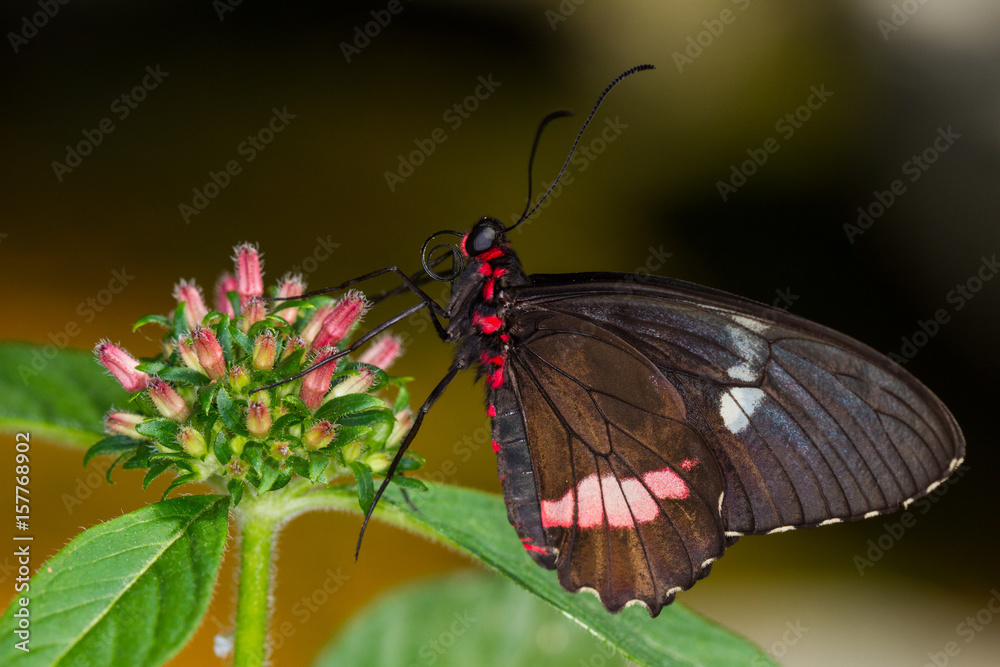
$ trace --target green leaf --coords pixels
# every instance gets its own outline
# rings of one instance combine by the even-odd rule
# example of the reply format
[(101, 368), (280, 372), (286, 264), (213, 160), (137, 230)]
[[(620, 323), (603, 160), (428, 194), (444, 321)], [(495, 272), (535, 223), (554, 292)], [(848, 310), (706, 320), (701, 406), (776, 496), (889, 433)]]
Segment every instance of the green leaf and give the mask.
[(223, 351), (224, 358), (228, 367), (233, 363), (233, 341), (230, 332), (230, 322), (228, 316), (224, 316), (224, 318), (219, 324), (217, 328), (217, 339)]
[(133, 450), (145, 444), (144, 442), (125, 435), (114, 435), (103, 439), (93, 445), (87, 452), (84, 457), (83, 465), (86, 467), (94, 457), (104, 454), (118, 453)]
[(167, 500), (140, 509), (84, 531), (46, 563), (30, 581), (31, 649), (27, 654), (15, 648), (16, 599), (0, 620), (0, 634), (8, 639), (0, 643), (0, 664), (10, 667), (26, 667), (75, 664), (149, 666), (160, 665), (180, 650), (195, 632), (208, 606), (221, 562), (228, 526), (228, 497), (214, 495), (198, 495)]
[(58, 442), (87, 447), (104, 437), (103, 415), (113, 405), (128, 406), (129, 395), (94, 359), (93, 354), (73, 349), (57, 349), (52, 345), (45, 346), (14, 342), (0, 343), (0, 429), (7, 432), (28, 431), (36, 438), (50, 438)]
[(377, 598), (352, 618), (314, 662), (314, 667), (338, 667), (342, 665), (401, 665), (432, 664), (436, 667), (464, 667), (480, 665), (544, 665), (625, 667), (628, 663), (609, 647), (551, 607), (504, 579), (478, 572), (466, 572), (395, 588)]
[(273, 422), (272, 429), (272, 433), (281, 433), (285, 428), (299, 424), (304, 420), (304, 416), (300, 414), (289, 413), (284, 415), (283, 415)]
[(640, 665), (667, 665), (680, 664), (715, 665), (774, 664), (770, 657), (746, 640), (705, 619), (678, 603), (667, 606), (655, 620), (642, 608), (634, 605), (613, 616), (591, 595), (569, 593), (562, 589), (554, 573), (537, 566), (528, 555), (508, 522), (506, 509), (502, 497), (470, 489), (427, 483), (428, 491), (424, 493), (409, 491), (410, 498), (420, 512), (414, 512), (402, 498), (400, 490), (390, 486), (380, 502), (376, 517), (451, 545), (473, 556), (534, 593), (616, 648), (622, 656)]
[(246, 356), (252, 353), (253, 345), (249, 337), (240, 330), (235, 324), (230, 324), (230, 333), (235, 341), (243, 351)]
[(150, 314), (140, 318), (135, 323), (132, 330), (133, 332), (137, 330), (141, 327), (151, 323), (159, 324), (167, 328), (171, 328), (171, 322), (169, 318), (160, 314)]
[(180, 301), (174, 312), (172, 325), (173, 327), (173, 338), (177, 340), (181, 339), (189, 330), (186, 321), (185, 311), (186, 309), (186, 302)]
[(395, 417), (391, 411), (387, 409), (380, 410), (370, 410), (358, 413), (343, 415), (337, 419), (337, 425), (345, 428), (368, 427), (379, 432), (375, 435), (380, 435), (383, 442), (391, 432), (392, 426), (395, 421)]
[(427, 492), (428, 488), (422, 480), (410, 477), (406, 477), (397, 473), (391, 478), (391, 482), (405, 489), (417, 490), (423, 492)]
[(311, 412), (302, 400), (302, 399), (297, 396), (290, 395), (281, 398), (281, 404), (293, 413), (298, 414), (304, 417), (309, 416)]
[(369, 467), (362, 463), (356, 461), (349, 464), (356, 477), (357, 483), (359, 505), (363, 512), (367, 512), (373, 501), (375, 491), (371, 471)]
[(238, 479), (230, 479), (227, 483), (227, 489), (232, 499), (232, 503), (234, 507), (239, 504), (243, 496), (245, 487), (243, 482)]
[(180, 427), (178, 423), (166, 418), (161, 418), (144, 421), (136, 426), (136, 431), (145, 436), (151, 438), (165, 447), (175, 450), (181, 450), (182, 448), (178, 442), (177, 437)]
[(234, 454), (229, 443), (229, 436), (224, 430), (220, 430), (216, 435), (212, 442), (212, 448), (217, 460), (223, 465), (228, 464)]
[(233, 401), (229, 395), (225, 388), (219, 388), (216, 398), (216, 402), (224, 423), (228, 429), (239, 435), (248, 435), (242, 405), (242, 401)]
[(357, 427), (339, 427), (336, 431), (333, 439), (326, 449), (333, 449), (344, 446), (362, 438), (372, 429), (366, 426), (359, 426)]
[(154, 361), (150, 362), (141, 363), (136, 366), (136, 370), (153, 375), (160, 374), (158, 373), (168, 366), (162, 362)]
[(288, 308), (294, 308), (315, 309), (315, 306), (310, 301), (304, 300), (293, 299), (293, 300), (273, 302), (272, 306), (278, 313)]
[(329, 455), (320, 451), (308, 453), (309, 464), (308, 468), (304, 476), (310, 480), (316, 482), (329, 465), (330, 459)]
[(212, 381), (207, 376), (193, 369), (182, 367), (172, 367), (160, 372), (158, 376), (165, 380), (183, 382), (195, 386), (202, 386), (210, 383)]
[(409, 390), (404, 386), (400, 385), (398, 391), (397, 395), (392, 408), (393, 413), (398, 413), (409, 407)]
[(316, 419), (336, 419), (342, 415), (351, 414), (372, 410), (387, 410), (386, 403), (379, 398), (368, 394), (349, 394), (330, 399), (317, 409), (315, 415)]
[(158, 477), (170, 468), (170, 463), (152, 463), (149, 468), (144, 478), (142, 485), (143, 490), (147, 489), (150, 484)]

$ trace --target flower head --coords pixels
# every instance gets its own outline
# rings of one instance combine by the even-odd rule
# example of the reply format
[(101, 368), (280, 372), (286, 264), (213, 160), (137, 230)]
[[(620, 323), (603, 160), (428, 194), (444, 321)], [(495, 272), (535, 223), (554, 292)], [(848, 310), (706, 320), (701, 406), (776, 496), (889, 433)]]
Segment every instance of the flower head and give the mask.
[(384, 370), (389, 368), (394, 361), (402, 352), (401, 338), (390, 334), (378, 337), (365, 352), (359, 357), (358, 361), (376, 366)]
[(163, 417), (179, 422), (187, 421), (191, 414), (190, 408), (184, 400), (170, 384), (160, 378), (152, 378), (149, 383), (149, 394), (155, 406)]
[(95, 353), (99, 362), (104, 365), (121, 384), (126, 391), (131, 392), (139, 391), (146, 387), (150, 379), (149, 375), (136, 369), (139, 364), (138, 360), (121, 348), (107, 341), (103, 341), (95, 347)]
[(319, 331), (312, 341), (312, 349), (317, 350), (322, 348), (339, 344), (348, 334), (353, 326), (357, 323), (368, 308), (368, 303), (360, 293), (352, 291), (343, 297), (324, 319)]
[(255, 341), (252, 356), (252, 361), (253, 367), (259, 370), (268, 370), (272, 368), (275, 362), (276, 352), (276, 339), (275, 335), (272, 331), (268, 330), (258, 335)]
[(229, 292), (238, 292), (238, 282), (235, 277), (227, 273), (222, 275), (217, 282), (215, 287), (216, 301), (216, 309), (223, 314), (227, 314), (231, 317), (235, 317), (235, 312), (231, 301), (228, 296)]
[[(286, 299), (300, 296), (304, 293), (305, 285), (300, 274), (287, 274), (283, 277), (277, 293), (277, 297)], [(277, 314), (291, 324), (296, 322), (298, 315), (298, 307), (281, 309)]]
[[(330, 388), (332, 375), (337, 365), (338, 361), (330, 361), (309, 372), (303, 379), (300, 393), (300, 397), (309, 409), (314, 410), (322, 404), (323, 398)], [(336, 352), (335, 348), (330, 347), (320, 350), (313, 359), (313, 366), (317, 365), (329, 358)]]
[(192, 426), (186, 425), (178, 429), (177, 440), (185, 452), (194, 457), (199, 459), (204, 458), (207, 452), (207, 443), (200, 431)]
[(245, 305), (253, 298), (263, 296), (264, 292), (262, 278), (262, 264), (257, 247), (249, 242), (237, 246), (234, 259), (237, 278), (237, 292), (239, 296), (241, 307)]
[(211, 328), (198, 328), (194, 333), (195, 346), (200, 364), (212, 381), (220, 378), (226, 373), (226, 364), (223, 351), (214, 332)]
[(325, 419), (317, 423), (310, 428), (303, 434), (302, 439), (304, 446), (311, 451), (315, 451), (327, 446), (332, 440), (336, 429), (335, 425)]
[(267, 406), (263, 401), (256, 400), (250, 402), (247, 412), (247, 417), (246, 422), (247, 428), (251, 435), (258, 439), (263, 439), (269, 434), (272, 424), (270, 413)]
[(105, 426), (106, 432), (112, 435), (125, 435), (137, 439), (147, 439), (136, 431), (136, 427), (146, 419), (143, 415), (120, 411), (111, 411), (105, 415)]
[(200, 325), (200, 324), (209, 311), (205, 305), (201, 289), (192, 281), (182, 280), (174, 286), (174, 296), (179, 303), (185, 303), (185, 319), (189, 329), (193, 329)]

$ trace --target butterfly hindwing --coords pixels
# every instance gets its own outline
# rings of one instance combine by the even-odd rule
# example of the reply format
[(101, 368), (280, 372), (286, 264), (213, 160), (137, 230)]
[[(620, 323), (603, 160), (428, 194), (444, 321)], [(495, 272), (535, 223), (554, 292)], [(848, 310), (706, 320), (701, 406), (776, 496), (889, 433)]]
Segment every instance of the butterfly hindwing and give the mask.
[[(698, 432), (713, 453), (725, 478), (724, 527), (730, 536), (822, 524), (890, 511), (928, 491), (954, 470), (963, 456), (963, 440), (953, 417), (934, 395), (905, 371), (857, 341), (804, 319), (739, 297), (678, 281), (613, 274), (578, 274), (555, 277), (533, 276), (534, 284), (514, 292), (511, 322), (556, 314), (577, 318), (592, 329), (616, 336), (654, 366), (684, 403), (686, 424)], [(614, 365), (602, 365), (596, 373), (616, 374)]]
[[(719, 515), (724, 477), (701, 435), (689, 424), (681, 394), (645, 357), (614, 334), (578, 317), (540, 310), (511, 319), (510, 337), (517, 342), (508, 355), (503, 385), (489, 392), (501, 475), (510, 516), (528, 550), (541, 564), (558, 569), (562, 585), (573, 592), (585, 587), (597, 591), (606, 606), (615, 612), (634, 599), (645, 603), (655, 615), (677, 590), (689, 588), (725, 549), (724, 527)], [(524, 463), (524, 451), (530, 452), (530, 479)]]

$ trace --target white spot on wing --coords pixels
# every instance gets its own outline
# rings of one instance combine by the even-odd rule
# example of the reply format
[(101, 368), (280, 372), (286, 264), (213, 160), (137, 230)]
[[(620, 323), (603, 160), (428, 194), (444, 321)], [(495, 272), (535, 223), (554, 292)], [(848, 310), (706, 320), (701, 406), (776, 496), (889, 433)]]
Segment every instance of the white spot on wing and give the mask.
[(760, 389), (749, 387), (733, 387), (720, 396), (720, 414), (727, 429), (734, 434), (738, 434), (748, 427), (749, 423), (748, 416), (752, 416), (766, 394)]
[(726, 537), (742, 537), (743, 535), (742, 533), (734, 531), (726, 531), (725, 534)]
[(732, 378), (737, 380), (750, 382), (755, 380), (757, 376), (747, 364), (739, 363), (728, 369), (727, 374)]
[(941, 481), (937, 481), (928, 486), (926, 490), (925, 489), (925, 494), (929, 494), (941, 484)]
[(769, 328), (768, 324), (758, 320), (743, 316), (735, 315), (731, 318), (739, 324), (756, 333), (761, 334), (765, 333)]
[(795, 529), (795, 526), (783, 526), (770, 530), (765, 534), (772, 534), (790, 531)]
[(866, 513), (865, 513), (863, 518), (866, 519), (872, 518), (879, 515), (881, 513), (878, 511), (870, 511)]
[(711, 565), (716, 559), (714, 558), (709, 558), (702, 563), (700, 569), (703, 570), (707, 567)]
[(838, 518), (831, 518), (833, 519), (828, 519), (823, 521), (818, 524), (818, 526), (822, 526), (834, 524), (842, 522), (842, 519)]

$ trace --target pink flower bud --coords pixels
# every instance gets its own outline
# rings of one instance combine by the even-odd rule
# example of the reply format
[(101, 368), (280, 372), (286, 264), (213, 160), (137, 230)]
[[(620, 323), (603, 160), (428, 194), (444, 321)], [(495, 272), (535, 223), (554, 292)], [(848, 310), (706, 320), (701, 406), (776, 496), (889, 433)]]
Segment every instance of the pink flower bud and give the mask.
[(402, 352), (401, 343), (401, 339), (392, 335), (385, 335), (376, 339), (368, 349), (357, 359), (361, 362), (371, 364), (384, 370), (388, 368)]
[(333, 311), (334, 305), (331, 303), (327, 303), (320, 306), (313, 311), (311, 318), (306, 324), (301, 333), (301, 337), (307, 344), (311, 344), (321, 329), (323, 322), (329, 314)]
[(105, 414), (105, 427), (108, 434), (114, 435), (119, 434), (142, 440), (149, 439), (138, 433), (135, 427), (146, 419), (143, 415), (119, 411), (113, 411)]
[(198, 328), (193, 333), (195, 341), (195, 346), (200, 364), (210, 379), (215, 380), (223, 376), (226, 371), (226, 364), (222, 349), (213, 330), (209, 328)]
[(185, 303), (185, 319), (189, 329), (193, 329), (199, 326), (208, 311), (205, 305), (201, 289), (192, 281), (181, 280), (174, 288), (174, 296), (179, 303)]
[(193, 336), (188, 335), (178, 341), (177, 348), (180, 355), (186, 366), (201, 373), (206, 373), (199, 361), (198, 355)]
[(246, 424), (247, 428), (251, 435), (257, 439), (263, 439), (269, 434), (272, 424), (271, 417), (268, 408), (263, 401), (250, 401), (248, 408)]
[(357, 375), (350, 375), (338, 384), (330, 391), (330, 395), (334, 397), (350, 394), (362, 394), (367, 392), (373, 384), (375, 379), (375, 375), (373, 371), (366, 367), (361, 367), (356, 371)]
[[(329, 391), (332, 375), (336, 368), (338, 362), (332, 361), (310, 372), (303, 378), (299, 396), (310, 410), (314, 410), (321, 405), (324, 395)], [(318, 363), (328, 358), (337, 351), (333, 348), (324, 348), (314, 357), (313, 364)]]
[(216, 301), (216, 309), (223, 314), (227, 314), (231, 317), (236, 316), (231, 302), (228, 297), (229, 292), (238, 291), (238, 281), (231, 274), (223, 274), (217, 282), (215, 287)]
[(272, 454), (282, 459), (287, 458), (291, 450), (291, 446), (289, 442), (285, 441), (276, 441), (271, 443), (270, 450)]
[[(283, 278), (278, 290), (277, 296), (283, 298), (298, 297), (304, 293), (305, 285), (300, 274), (293, 275), (289, 274)], [(287, 308), (278, 312), (277, 314), (291, 324), (296, 321), (298, 313), (298, 308)]]
[(262, 299), (257, 298), (253, 298), (242, 308), (243, 312), (243, 318), (240, 328), (244, 333), (248, 333), (252, 325), (263, 320), (267, 317), (267, 313), (265, 303)]
[(288, 338), (282, 353), (281, 359), (285, 359), (297, 350), (305, 349), (308, 347), (308, 343), (299, 336), (293, 336)]
[(188, 406), (184, 400), (170, 384), (158, 378), (152, 378), (149, 383), (149, 394), (155, 406), (163, 417), (180, 422), (187, 420), (191, 414)]
[(238, 284), (237, 291), (239, 295), (241, 307), (248, 303), (252, 298), (264, 296), (260, 256), (256, 245), (245, 243), (235, 247), (236, 254), (234, 258)]
[(347, 336), (354, 324), (358, 322), (369, 306), (361, 293), (351, 291), (343, 298), (324, 319), (320, 330), (312, 342), (312, 349), (316, 350), (325, 347), (337, 345)]
[(411, 410), (407, 409), (395, 414), (396, 421), (390, 434), (385, 443), (386, 448), (394, 447), (400, 444), (403, 438), (413, 425), (414, 418)]
[(276, 340), (275, 335), (271, 330), (266, 330), (257, 337), (255, 341), (252, 356), (252, 361), (253, 367), (259, 370), (270, 370), (274, 364), (276, 356)]
[(140, 362), (121, 348), (106, 341), (102, 341), (95, 347), (95, 353), (99, 362), (106, 367), (121, 384), (126, 391), (131, 392), (139, 391), (145, 388), (150, 380), (150, 376), (136, 369)]
[(203, 458), (207, 452), (207, 444), (205, 439), (199, 430), (189, 425), (185, 425), (180, 428), (177, 434), (176, 439), (186, 453), (197, 458)]
[(314, 425), (303, 434), (302, 441), (305, 447), (312, 452), (323, 448), (330, 444), (336, 431), (336, 426), (325, 420)]

